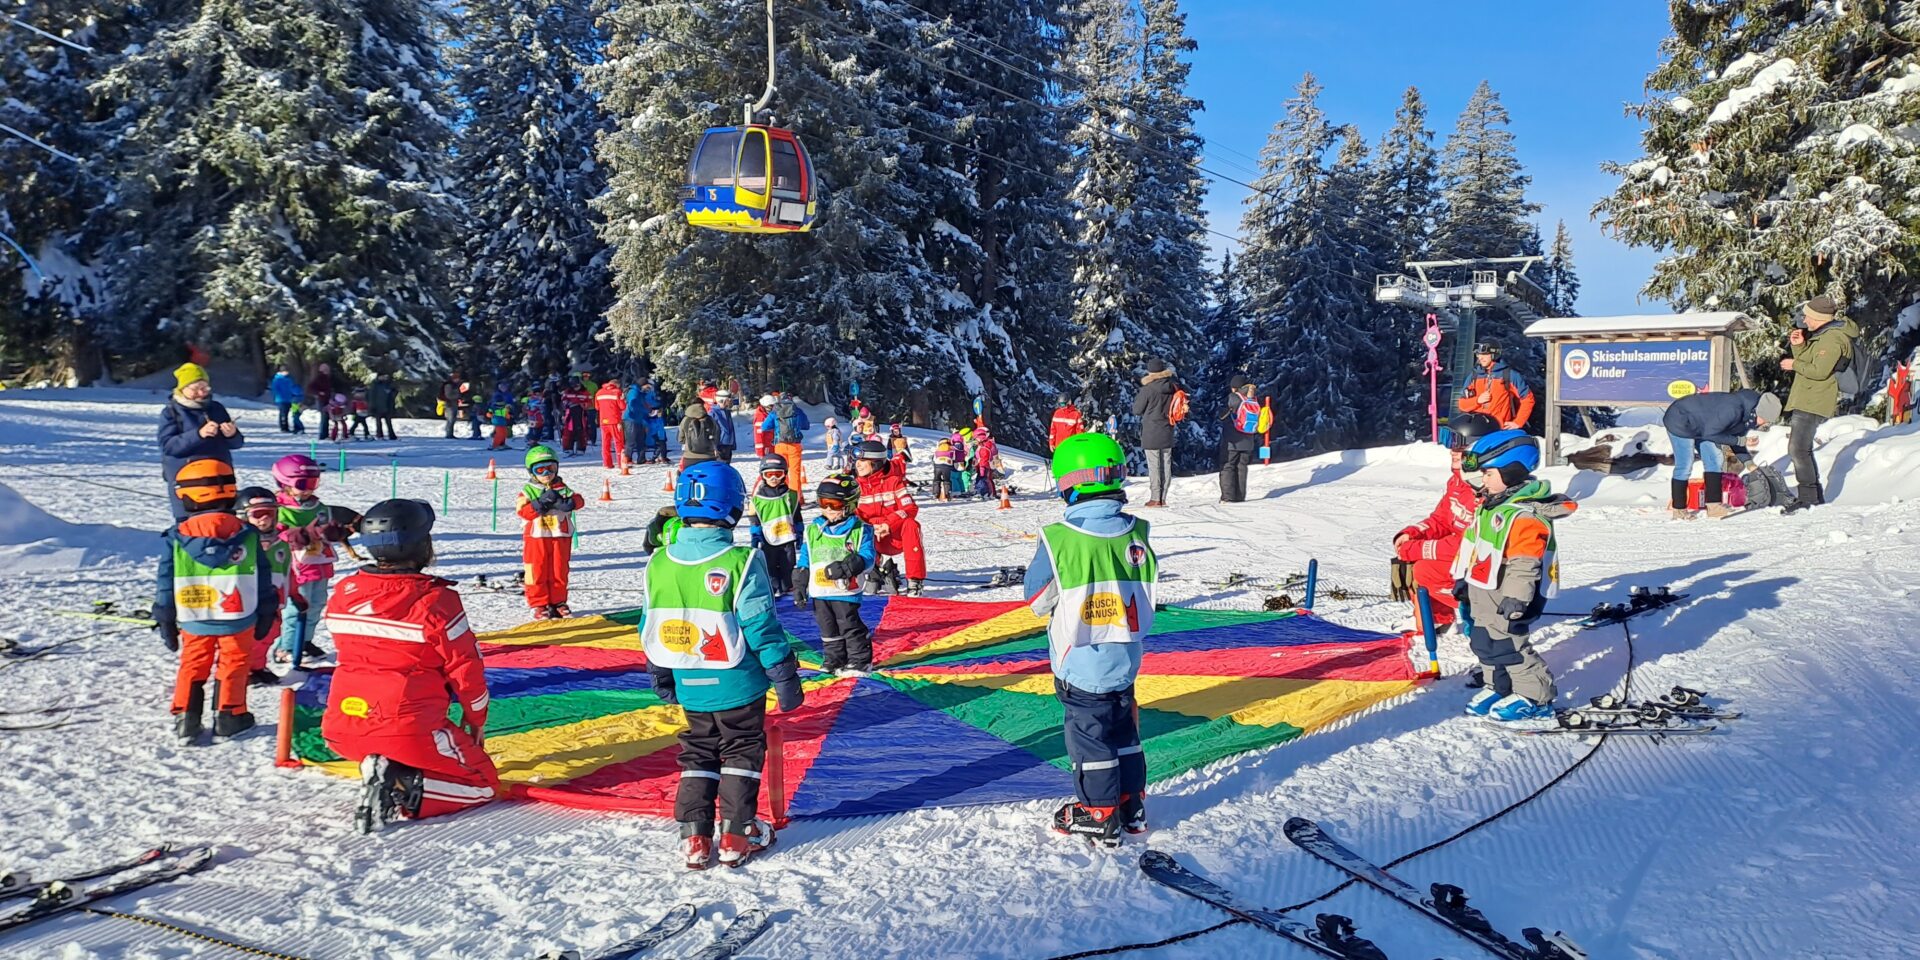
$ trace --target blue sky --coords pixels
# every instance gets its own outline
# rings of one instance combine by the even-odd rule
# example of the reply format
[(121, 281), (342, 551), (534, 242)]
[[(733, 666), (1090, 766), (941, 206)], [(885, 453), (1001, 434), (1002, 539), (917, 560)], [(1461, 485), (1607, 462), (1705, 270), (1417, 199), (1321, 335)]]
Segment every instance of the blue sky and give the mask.
[[(1510, 111), (1519, 157), (1533, 179), (1528, 198), (1544, 206), (1537, 219), (1548, 242), (1556, 219), (1567, 221), (1582, 286), (1579, 307), (1586, 316), (1667, 312), (1666, 304), (1636, 299), (1658, 254), (1607, 239), (1587, 212), (1615, 183), (1598, 168), (1603, 160), (1631, 161), (1639, 156), (1640, 124), (1623, 113), (1622, 104), (1641, 100), (1643, 79), (1658, 62), (1658, 43), (1668, 33), (1667, 5), (1657, 0), (1547, 0), (1539, 3), (1379, 0), (1186, 0), (1189, 33), (1197, 42), (1189, 91), (1207, 105), (1196, 124), (1208, 143), (1206, 167), (1251, 182), (1248, 170), (1303, 72), (1312, 72), (1324, 87), (1320, 104), (1333, 122), (1356, 124), (1371, 145), (1391, 124), (1405, 87), (1418, 86), (1426, 100), (1437, 149), (1475, 86), (1485, 78)], [(1210, 227), (1236, 235), (1247, 189), (1216, 180), (1208, 196)]]

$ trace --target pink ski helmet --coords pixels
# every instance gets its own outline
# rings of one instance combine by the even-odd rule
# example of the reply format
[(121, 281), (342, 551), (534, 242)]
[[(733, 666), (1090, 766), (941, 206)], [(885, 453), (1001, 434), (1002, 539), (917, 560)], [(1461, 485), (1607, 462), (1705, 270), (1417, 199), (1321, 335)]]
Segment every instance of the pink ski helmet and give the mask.
[(274, 463), (271, 473), (276, 483), (282, 487), (307, 492), (317, 489), (323, 470), (317, 462), (305, 455), (295, 454), (283, 457)]

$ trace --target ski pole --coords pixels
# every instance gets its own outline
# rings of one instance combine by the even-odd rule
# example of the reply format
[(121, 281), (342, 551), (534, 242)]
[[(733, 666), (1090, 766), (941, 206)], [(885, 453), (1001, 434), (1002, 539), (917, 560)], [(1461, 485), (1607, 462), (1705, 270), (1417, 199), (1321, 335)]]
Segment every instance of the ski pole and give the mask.
[(1310, 559), (1307, 570), (1303, 608), (1311, 612), (1314, 606), (1315, 600), (1317, 577), (1317, 559)]
[(390, 459), (390, 499), (397, 499), (397, 456)]
[(1437, 659), (1437, 636), (1432, 614), (1431, 596), (1427, 588), (1419, 587), (1417, 591), (1418, 610), (1422, 625), (1425, 645), (1428, 654), (1429, 672), (1436, 678), (1440, 676), (1440, 670)]

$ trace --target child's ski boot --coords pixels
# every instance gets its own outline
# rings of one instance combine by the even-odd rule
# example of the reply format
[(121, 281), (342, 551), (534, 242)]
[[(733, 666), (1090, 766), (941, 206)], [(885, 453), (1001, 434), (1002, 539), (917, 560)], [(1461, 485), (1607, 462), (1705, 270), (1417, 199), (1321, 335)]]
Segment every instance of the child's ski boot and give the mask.
[(739, 868), (749, 859), (772, 845), (776, 836), (771, 825), (756, 818), (747, 824), (744, 832), (735, 832), (731, 822), (723, 822), (718, 860), (720, 864), (732, 868)]
[(681, 849), (685, 868), (689, 870), (705, 870), (711, 865), (713, 852), (712, 822), (682, 822), (680, 826), (681, 830)]
[(1115, 807), (1089, 807), (1076, 802), (1070, 802), (1057, 809), (1053, 822), (1053, 829), (1060, 834), (1081, 836), (1094, 845), (1110, 849), (1118, 848), (1120, 844), (1120, 821)]

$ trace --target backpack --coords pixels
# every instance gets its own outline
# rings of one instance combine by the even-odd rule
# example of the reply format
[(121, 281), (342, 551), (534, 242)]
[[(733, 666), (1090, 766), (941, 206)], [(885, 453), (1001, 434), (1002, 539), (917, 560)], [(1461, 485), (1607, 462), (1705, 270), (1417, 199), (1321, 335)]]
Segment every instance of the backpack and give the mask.
[(776, 441), (784, 444), (799, 443), (803, 441), (797, 425), (796, 408), (789, 403), (776, 407)]
[(1835, 368), (1836, 383), (1842, 400), (1858, 399), (1871, 385), (1865, 372), (1872, 368), (1872, 356), (1862, 342), (1865, 337), (1855, 337), (1850, 342), (1850, 351)]
[(1168, 425), (1176, 424), (1184, 420), (1189, 412), (1189, 396), (1183, 389), (1176, 388), (1170, 398), (1167, 413)]
[(1262, 409), (1260, 405), (1251, 398), (1243, 398), (1239, 404), (1234, 417), (1234, 425), (1243, 433), (1252, 434), (1261, 432), (1260, 426)]
[(715, 429), (711, 418), (702, 418), (695, 420), (689, 420), (682, 430), (681, 444), (686, 451), (697, 454), (711, 455), (715, 454)]

